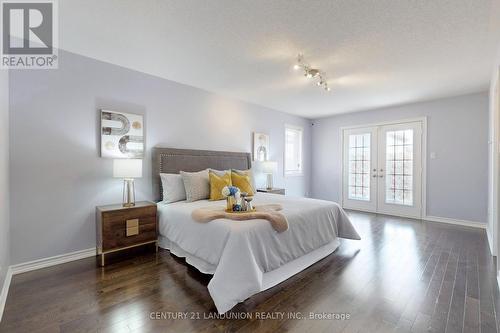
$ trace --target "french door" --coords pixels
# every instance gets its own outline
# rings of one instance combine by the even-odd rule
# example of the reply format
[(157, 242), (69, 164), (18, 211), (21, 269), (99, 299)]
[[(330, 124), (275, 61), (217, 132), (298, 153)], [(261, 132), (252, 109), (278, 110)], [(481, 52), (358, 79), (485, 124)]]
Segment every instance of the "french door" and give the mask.
[(344, 129), (343, 134), (343, 207), (353, 209), (392, 215), (422, 218), (422, 121), (411, 122), (351, 129)]

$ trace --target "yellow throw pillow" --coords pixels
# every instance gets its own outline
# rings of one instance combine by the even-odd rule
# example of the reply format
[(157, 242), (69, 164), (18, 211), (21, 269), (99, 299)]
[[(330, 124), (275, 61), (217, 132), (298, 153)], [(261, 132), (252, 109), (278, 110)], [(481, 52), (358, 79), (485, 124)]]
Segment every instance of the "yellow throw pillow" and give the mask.
[(236, 173), (239, 175), (245, 175), (249, 177), (251, 186), (252, 186), (253, 191), (255, 194), (256, 190), (255, 181), (252, 169), (243, 170), (233, 169), (231, 171), (232, 173)]
[(235, 171), (231, 172), (231, 177), (232, 185), (237, 187), (239, 188), (241, 192), (245, 192), (250, 196), (254, 195), (254, 193), (250, 178), (249, 176), (244, 174), (235, 172), (233, 172)]
[(219, 175), (214, 172), (210, 171), (209, 174), (210, 192), (210, 196), (209, 200), (215, 201), (216, 200), (221, 200), (225, 198), (222, 194), (222, 189), (226, 186), (230, 186), (232, 185), (231, 178), (231, 173), (229, 172), (224, 173), (222, 176)]

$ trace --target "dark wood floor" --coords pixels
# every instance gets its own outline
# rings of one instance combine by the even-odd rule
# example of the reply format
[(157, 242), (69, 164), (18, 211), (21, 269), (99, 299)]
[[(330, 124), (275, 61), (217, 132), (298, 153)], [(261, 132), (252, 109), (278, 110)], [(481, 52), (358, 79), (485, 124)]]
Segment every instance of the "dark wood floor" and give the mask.
[[(350, 212), (352, 220), (363, 239), (359, 241), (344, 240), (336, 252), (285, 282), (244, 302), (231, 311), (231, 315), (250, 316), (254, 318), (229, 320), (213, 319), (214, 307), (206, 288), (210, 277), (199, 273), (165, 250), (157, 254), (143, 253), (124, 261), (117, 261), (104, 268), (96, 267), (96, 260), (92, 258), (15, 276), (12, 282), (3, 319), (0, 325), (0, 332), (216, 332), (273, 332), (282, 331), (307, 332), (498, 332), (500, 320), (500, 295), (496, 287), (495, 264), (489, 252), (484, 230), (457, 227), (440, 224)], [(349, 314), (349, 320), (326, 319), (322, 320), (288, 319), (288, 313), (308, 317), (311, 312), (317, 314), (326, 313)], [(164, 317), (179, 312), (198, 313), (201, 319), (150, 319), (152, 312)], [(275, 315), (275, 319), (257, 319), (256, 315), (265, 316)]]

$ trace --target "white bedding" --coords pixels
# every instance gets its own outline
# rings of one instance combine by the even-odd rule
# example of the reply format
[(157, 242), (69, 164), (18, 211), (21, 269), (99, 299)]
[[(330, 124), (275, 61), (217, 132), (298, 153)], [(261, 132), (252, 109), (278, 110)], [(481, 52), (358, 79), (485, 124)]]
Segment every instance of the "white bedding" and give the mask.
[(191, 218), (191, 212), (196, 208), (217, 206), (224, 207), (226, 201), (214, 201), (202, 200), (194, 202), (184, 201), (166, 204), (158, 203), (160, 234), (168, 243), (162, 242), (164, 247), (168, 247), (173, 253), (187, 258), (187, 262), (205, 273), (213, 274), (208, 289), (219, 313), (224, 313), (240, 302), (266, 288), (263, 284), (263, 275), (276, 270), (284, 265), (319, 249), (330, 248), (332, 252), (338, 244), (337, 237), (356, 239), (360, 238), (344, 211), (334, 202), (262, 193), (257, 193), (254, 198), (254, 205), (277, 203), (283, 206), (282, 212), (288, 219), (289, 229), (282, 233), (276, 232), (266, 220), (233, 221), (225, 219), (215, 220), (208, 223), (198, 223)]

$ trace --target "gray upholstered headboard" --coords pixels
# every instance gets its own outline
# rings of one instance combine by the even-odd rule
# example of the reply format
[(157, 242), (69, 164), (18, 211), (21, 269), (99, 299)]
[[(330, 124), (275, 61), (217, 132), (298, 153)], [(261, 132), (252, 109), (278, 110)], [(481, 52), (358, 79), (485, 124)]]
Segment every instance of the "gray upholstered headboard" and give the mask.
[(153, 190), (156, 200), (162, 201), (162, 189), (159, 173), (178, 173), (181, 171), (194, 172), (203, 170), (209, 168), (220, 170), (235, 169), (251, 169), (251, 154), (243, 152), (229, 152), (185, 149), (165, 148), (156, 147), (152, 149), (153, 163), (152, 167), (153, 173)]

